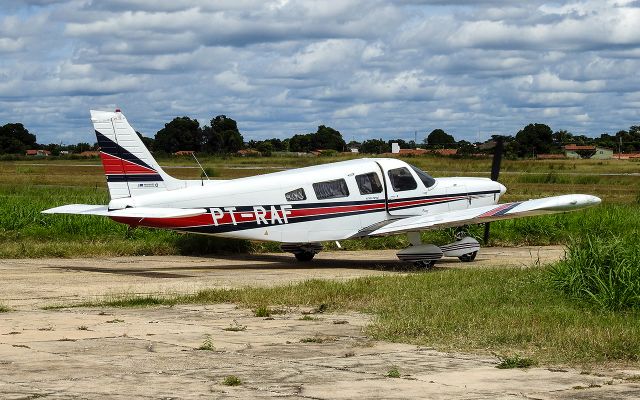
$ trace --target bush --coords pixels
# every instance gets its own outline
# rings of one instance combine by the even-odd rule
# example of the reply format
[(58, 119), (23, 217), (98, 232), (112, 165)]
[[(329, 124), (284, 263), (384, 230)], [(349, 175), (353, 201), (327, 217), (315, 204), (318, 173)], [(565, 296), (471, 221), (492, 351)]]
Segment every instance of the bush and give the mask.
[(601, 238), (592, 236), (587, 236), (580, 240), (572, 241), (568, 246), (566, 258), (551, 267), (551, 281), (554, 286), (573, 297), (591, 302), (601, 309), (608, 310), (640, 309), (640, 249), (637, 245), (637, 237), (635, 234), (622, 237)]

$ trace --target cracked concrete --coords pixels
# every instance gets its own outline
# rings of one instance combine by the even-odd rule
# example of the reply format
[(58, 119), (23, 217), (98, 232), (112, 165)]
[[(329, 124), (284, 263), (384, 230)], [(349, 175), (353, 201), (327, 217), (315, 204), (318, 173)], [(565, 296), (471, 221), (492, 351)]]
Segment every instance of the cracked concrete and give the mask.
[[(200, 287), (278, 284), (313, 277), (335, 277), (342, 279), (363, 275), (396, 273), (387, 266), (397, 264), (387, 252), (355, 253), (357, 257), (342, 252), (325, 254), (314, 268), (286, 267), (281, 255), (252, 256), (251, 260), (170, 257), (87, 260), (2, 260), (0, 264), (3, 279), (1, 303), (14, 307), (15, 311), (0, 314), (0, 399), (100, 399), (105, 398), (194, 399), (198, 398), (385, 399), (427, 398), (440, 399), (640, 399), (640, 370), (601, 369), (594, 373), (585, 373), (575, 368), (532, 368), (525, 370), (503, 370), (495, 368), (496, 360), (489, 356), (444, 353), (411, 345), (374, 341), (366, 336), (365, 329), (373, 317), (357, 313), (315, 314), (313, 320), (300, 320), (308, 309), (292, 308), (269, 319), (254, 317), (251, 311), (231, 304), (195, 305), (133, 309), (86, 308), (40, 310), (40, 306), (59, 302), (78, 301), (125, 291), (139, 293), (192, 291)], [(231, 374), (243, 381), (240, 386), (224, 386), (222, 381)], [(386, 375), (396, 367), (401, 377), (391, 378)], [(210, 340), (213, 350), (197, 350)], [(173, 274), (170, 279), (152, 273)], [(447, 267), (459, 267), (460, 263), (447, 263)]]

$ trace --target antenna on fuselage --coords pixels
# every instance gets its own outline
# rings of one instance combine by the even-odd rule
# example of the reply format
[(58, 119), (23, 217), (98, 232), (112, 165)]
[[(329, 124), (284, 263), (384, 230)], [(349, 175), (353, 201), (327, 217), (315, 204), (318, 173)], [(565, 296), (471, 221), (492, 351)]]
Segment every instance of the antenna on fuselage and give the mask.
[(192, 155), (198, 165), (201, 169), (202, 172), (201, 177), (201, 182), (203, 186), (203, 182), (202, 175), (203, 173), (207, 180), (211, 180), (210, 179), (207, 174), (205, 170), (200, 163), (195, 154), (195, 152), (193, 152)]

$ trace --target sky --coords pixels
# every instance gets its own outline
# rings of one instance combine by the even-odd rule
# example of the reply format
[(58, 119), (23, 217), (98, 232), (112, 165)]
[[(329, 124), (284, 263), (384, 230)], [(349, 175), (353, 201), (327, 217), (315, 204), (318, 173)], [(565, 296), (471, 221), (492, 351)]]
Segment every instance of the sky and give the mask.
[(430, 131), (440, 127), (460, 140), (481, 141), (493, 134), (513, 134), (529, 123), (547, 123), (551, 128), (594, 137), (640, 124), (640, 0), (557, 1), (457, 0), (342, 0), (338, 1), (188, 0), (159, 1), (125, 0), (0, 0), (0, 123), (21, 122), (43, 143), (95, 142), (88, 109), (111, 110), (120, 107), (135, 129), (150, 137), (176, 116), (196, 117), (202, 126), (221, 113), (236, 120), (246, 141), (314, 132), (321, 123), (339, 130), (347, 141), (380, 138), (423, 139)]

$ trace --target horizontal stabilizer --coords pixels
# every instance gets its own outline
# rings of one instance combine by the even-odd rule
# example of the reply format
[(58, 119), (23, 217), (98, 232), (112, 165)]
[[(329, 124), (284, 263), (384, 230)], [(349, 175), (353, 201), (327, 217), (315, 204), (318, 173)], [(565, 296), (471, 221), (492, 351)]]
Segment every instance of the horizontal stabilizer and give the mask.
[(432, 215), (423, 215), (396, 220), (369, 233), (368, 236), (380, 236), (406, 232), (430, 230), (496, 221), (499, 220), (565, 212), (599, 204), (601, 200), (595, 196), (579, 194), (572, 194), (545, 198), (480, 207), (463, 210), (453, 211)]
[(190, 217), (204, 214), (208, 211), (203, 208), (190, 209), (172, 208), (138, 207), (133, 207), (115, 210), (108, 210), (108, 206), (104, 205), (71, 204), (42, 211), (42, 213), (49, 214), (69, 214), (92, 215), (96, 215), (112, 217), (151, 218), (169, 218)]

